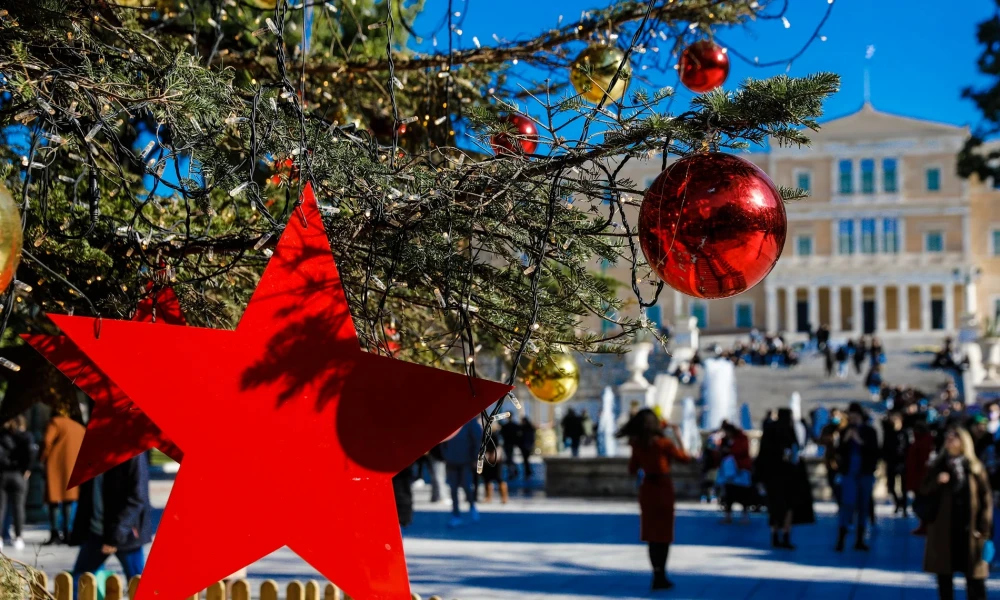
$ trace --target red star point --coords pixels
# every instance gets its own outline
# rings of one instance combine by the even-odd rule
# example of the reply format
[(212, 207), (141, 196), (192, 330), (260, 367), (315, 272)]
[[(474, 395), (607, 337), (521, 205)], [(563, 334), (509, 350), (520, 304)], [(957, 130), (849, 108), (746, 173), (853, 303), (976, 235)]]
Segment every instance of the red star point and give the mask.
[(137, 600), (181, 600), (286, 545), (354, 598), (409, 600), (409, 587), (390, 478), (507, 392), (510, 386), (362, 352), (312, 189), (306, 185), (302, 205), (291, 218), (240, 323), (234, 331), (104, 320), (97, 339), (92, 318), (51, 316), (57, 324), (185, 453), (138, 591)]
[[(139, 408), (133, 404), (127, 395), (66, 337), (32, 334), (23, 334), (22, 338), (50, 362), (95, 402), (68, 486), (72, 488), (154, 447), (159, 449), (179, 463), (184, 455)], [(153, 291), (140, 302), (133, 317), (133, 321), (163, 323), (181, 325), (185, 323), (176, 295), (169, 287)]]

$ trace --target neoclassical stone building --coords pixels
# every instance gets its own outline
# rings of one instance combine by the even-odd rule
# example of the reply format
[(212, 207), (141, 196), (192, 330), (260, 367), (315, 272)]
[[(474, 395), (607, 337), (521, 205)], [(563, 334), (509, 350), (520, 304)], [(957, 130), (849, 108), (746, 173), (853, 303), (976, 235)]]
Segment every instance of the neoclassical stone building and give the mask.
[[(825, 122), (821, 131), (812, 134), (812, 147), (771, 148), (768, 152), (743, 155), (769, 173), (776, 184), (805, 188), (812, 197), (787, 205), (788, 235), (781, 259), (770, 275), (754, 289), (733, 298), (707, 301), (667, 292), (646, 316), (659, 322), (693, 314), (705, 333), (733, 333), (754, 328), (767, 331), (805, 331), (822, 323), (843, 334), (874, 333), (887, 338), (953, 332), (967, 313), (994, 319), (1000, 309), (1000, 193), (991, 182), (964, 181), (955, 174), (956, 155), (968, 135), (968, 129), (880, 112), (866, 103), (858, 112)], [(628, 164), (625, 174), (639, 184), (648, 184), (659, 173), (659, 159)], [(605, 270), (627, 282), (630, 276), (626, 269), (604, 266)], [(632, 294), (627, 284), (621, 294)]]

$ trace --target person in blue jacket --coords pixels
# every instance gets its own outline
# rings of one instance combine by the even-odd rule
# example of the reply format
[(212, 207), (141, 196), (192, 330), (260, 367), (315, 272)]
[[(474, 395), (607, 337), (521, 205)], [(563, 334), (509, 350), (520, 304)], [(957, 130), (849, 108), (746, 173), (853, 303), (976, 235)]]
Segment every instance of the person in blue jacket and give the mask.
[(463, 489), (470, 507), (469, 514), (473, 521), (479, 521), (479, 514), (476, 507), (475, 471), (479, 451), (483, 436), (483, 429), (477, 417), (464, 425), (454, 436), (441, 444), (441, 453), (446, 466), (446, 479), (450, 488), (452, 503), (452, 516), (449, 522), (449, 527), (456, 527), (462, 524), (458, 490)]

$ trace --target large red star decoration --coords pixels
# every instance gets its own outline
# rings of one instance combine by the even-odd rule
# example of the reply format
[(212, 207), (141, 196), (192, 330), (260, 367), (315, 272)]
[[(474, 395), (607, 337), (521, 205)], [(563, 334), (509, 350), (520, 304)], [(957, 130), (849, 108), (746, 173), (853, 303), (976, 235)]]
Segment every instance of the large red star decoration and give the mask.
[(409, 600), (409, 587), (390, 479), (456, 429), (511, 390), (510, 386), (371, 354), (361, 349), (312, 189), (306, 185), (301, 206), (296, 209), (239, 324), (234, 331), (107, 320), (100, 324), (88, 317), (51, 316), (60, 327), (185, 452), (138, 590), (137, 600), (181, 600), (286, 545), (355, 599)]
[[(183, 454), (114, 382), (110, 380), (67, 337), (35, 334), (25, 334), (21, 336), (95, 402), (87, 429), (67, 487), (72, 488), (154, 447), (159, 449), (175, 460), (181, 461)], [(151, 289), (149, 295), (140, 302), (133, 317), (133, 321), (184, 325), (185, 321), (176, 296), (171, 288)]]

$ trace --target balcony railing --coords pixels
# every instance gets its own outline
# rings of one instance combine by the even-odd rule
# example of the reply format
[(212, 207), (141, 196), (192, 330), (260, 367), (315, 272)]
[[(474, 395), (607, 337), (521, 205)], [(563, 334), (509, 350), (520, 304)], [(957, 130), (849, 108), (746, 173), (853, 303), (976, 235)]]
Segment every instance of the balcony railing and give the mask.
[(894, 267), (902, 270), (941, 267), (953, 267), (963, 264), (963, 254), (959, 252), (930, 253), (921, 252), (919, 253), (897, 253), (812, 255), (808, 256), (783, 255), (775, 268), (776, 271), (788, 270), (837, 269), (856, 269), (870, 267)]

